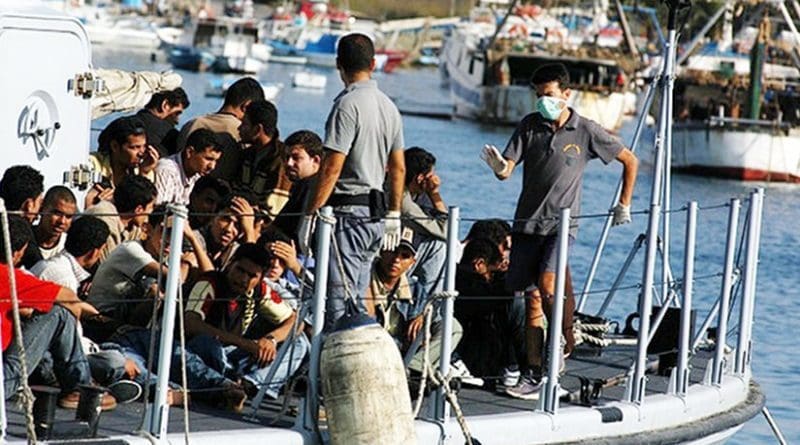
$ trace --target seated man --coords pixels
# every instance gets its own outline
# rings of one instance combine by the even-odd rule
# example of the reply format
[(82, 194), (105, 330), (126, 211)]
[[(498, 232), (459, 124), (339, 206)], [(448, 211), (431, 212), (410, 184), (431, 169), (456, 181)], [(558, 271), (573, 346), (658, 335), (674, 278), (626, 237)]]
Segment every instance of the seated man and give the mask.
[[(167, 274), (167, 267), (161, 263), (166, 261), (166, 254), (169, 247), (169, 226), (172, 221), (165, 218), (166, 209), (163, 205), (155, 208), (143, 228), (147, 238), (143, 241), (128, 241), (118, 246), (100, 266), (97, 271), (88, 295), (88, 302), (95, 306), (100, 313), (123, 323), (144, 326), (151, 320), (154, 300), (161, 292), (156, 280), (159, 275), (164, 279)], [(184, 227), (184, 238), (191, 246), (193, 251), (183, 254), (181, 266), (181, 279), (185, 281), (194, 260), (203, 272), (212, 270), (213, 266), (208, 258), (202, 245), (187, 223)], [(161, 249), (162, 239), (165, 235), (165, 250), (162, 255)]]
[[(39, 262), (32, 268), (31, 272), (44, 280), (53, 282), (78, 294), (81, 283), (91, 279), (92, 275), (89, 271), (93, 270), (107, 239), (109, 230), (104, 222), (94, 216), (86, 216), (74, 221), (66, 235), (65, 250), (56, 256)], [(81, 344), (89, 363), (93, 379), (100, 384), (109, 387), (118, 402), (130, 401), (137, 398), (142, 390), (139, 386), (124, 378), (134, 378), (140, 371), (134, 362), (127, 360), (119, 349), (107, 343), (99, 345), (83, 335), (80, 320), (77, 324)]]
[(64, 249), (66, 234), (69, 229), (77, 209), (76, 198), (69, 188), (62, 186), (52, 186), (45, 194), (42, 204), (39, 224), (34, 227), (35, 242), (43, 259), (51, 258), (59, 253)]
[[(19, 216), (12, 215), (8, 217), (12, 263), (7, 265), (5, 255), (0, 255), (0, 309), (2, 313), (0, 338), (3, 350), (4, 391), (7, 399), (14, 397), (21, 385), (21, 379), (26, 379), (39, 365), (45, 355), (49, 352), (54, 364), (53, 370), (62, 392), (59, 405), (65, 408), (77, 408), (79, 398), (78, 385), (91, 383), (90, 368), (82, 349), (75, 321), (85, 314), (96, 314), (96, 310), (89, 305), (80, 301), (72, 290), (39, 279), (16, 268), (33, 236), (29, 223)], [(22, 341), (25, 353), (24, 357), (28, 375), (23, 375), (21, 350), (14, 335), (8, 268), (13, 266), (22, 323)], [(113, 409), (117, 404), (111, 395), (103, 395), (101, 402), (101, 409)], [(0, 246), (5, 244), (3, 233), (0, 229)]]
[(258, 236), (255, 224), (255, 210), (246, 199), (238, 196), (228, 196), (220, 206), (220, 213), (213, 217), (207, 225), (195, 231), (196, 236), (211, 260), (216, 270), (222, 270), (230, 264), (231, 259), (241, 242), (250, 243), (257, 241)]
[[(263, 248), (247, 242), (238, 248), (229, 266), (223, 272), (210, 272), (195, 284), (189, 296), (185, 318), (187, 336), (191, 338), (185, 349), (201, 358), (205, 366), (193, 366), (189, 368), (188, 384), (190, 389), (225, 388), (224, 394), (232, 394), (231, 388), (238, 386), (235, 381), (241, 378), (241, 387), (251, 398), (262, 385), (268, 385), (266, 393), (269, 397), (276, 398), (282, 385), (297, 370), (309, 347), (308, 342), (303, 334), (298, 331), (294, 337), (293, 354), (287, 354), (281, 362), (275, 362), (279, 344), (291, 338), (296, 315), (292, 308), (261, 281), (272, 262), (270, 254)], [(244, 402), (244, 398), (237, 403), (225, 400), (228, 407), (235, 411), (241, 411)], [(272, 381), (266, 380), (272, 366), (278, 366)]]
[(285, 142), (288, 154), (285, 163), (284, 169), (288, 178), (292, 183), (289, 199), (273, 223), (275, 227), (287, 234), (291, 235), (293, 240), (297, 243), (297, 232), (312, 181), (316, 180), (324, 152), (322, 141), (318, 135), (308, 130), (300, 130), (290, 135)]
[(231, 192), (230, 188), (225, 181), (211, 176), (202, 176), (194, 186), (190, 195), (188, 207), (189, 211), (189, 221), (192, 227), (198, 228), (202, 228), (206, 226), (220, 209), (225, 197), (229, 196)]
[[(374, 263), (365, 299), (365, 305), (369, 314), (377, 319), (398, 344), (404, 354), (417, 337), (423, 334), (425, 306), (430, 302), (429, 295), (414, 277), (410, 278), (405, 274), (414, 263), (417, 250), (413, 240), (414, 234), (412, 229), (405, 227), (401, 233), (400, 245), (393, 251), (382, 251)], [(438, 363), (441, 346), (441, 326), (437, 310), (434, 308), (433, 322), (431, 326), (429, 345), (430, 350), (429, 358), (431, 365)], [(414, 355), (409, 364), (409, 369), (422, 373), (424, 351), (420, 348)], [(452, 343), (453, 350), (458, 345), (463, 331), (457, 320), (453, 320)]]
[[(4, 200), (7, 211), (19, 211), (25, 220), (32, 224), (38, 216), (43, 200), (44, 178), (40, 172), (27, 165), (16, 165), (6, 169), (0, 181), (0, 197)], [(26, 268), (30, 268), (41, 259), (41, 254), (35, 246), (35, 238), (30, 241), (34, 247), (30, 249), (26, 249), (26, 253), (20, 264)]]
[(190, 200), (190, 195), (195, 184), (199, 178), (210, 174), (214, 169), (222, 153), (214, 133), (206, 129), (200, 129), (191, 134), (184, 149), (178, 153), (159, 160), (155, 172), (155, 183), (157, 190), (157, 203), (177, 203), (187, 205)]

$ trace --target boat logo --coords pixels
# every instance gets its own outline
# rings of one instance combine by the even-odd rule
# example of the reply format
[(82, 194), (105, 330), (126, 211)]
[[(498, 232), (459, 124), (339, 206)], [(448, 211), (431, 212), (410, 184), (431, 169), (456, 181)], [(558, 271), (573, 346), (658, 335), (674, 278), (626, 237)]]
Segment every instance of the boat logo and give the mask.
[(50, 151), (53, 145), (57, 131), (60, 127), (57, 109), (54, 101), (49, 94), (43, 91), (37, 91), (27, 98), (18, 118), (17, 129), (17, 135), (24, 147), (32, 144), (38, 160), (50, 156)]
[(580, 155), (581, 151), (581, 147), (576, 144), (572, 144), (572, 143), (564, 146), (563, 150), (561, 151), (568, 155), (570, 154), (568, 153), (570, 149), (574, 149), (576, 155)]

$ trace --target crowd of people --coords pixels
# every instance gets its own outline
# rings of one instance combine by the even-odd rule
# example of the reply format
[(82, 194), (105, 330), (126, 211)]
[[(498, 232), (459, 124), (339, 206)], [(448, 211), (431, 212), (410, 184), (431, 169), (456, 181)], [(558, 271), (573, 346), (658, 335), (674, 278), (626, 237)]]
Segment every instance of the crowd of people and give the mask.
[[(7, 168), (0, 182), (0, 195), (9, 211), (7, 235), (0, 231), (0, 245), (10, 244), (12, 257), (0, 256), (0, 300), (5, 397), (15, 397), (24, 379), (61, 387), (60, 407), (76, 408), (80, 385), (100, 385), (108, 389), (101, 400), (103, 410), (140, 398), (154, 384), (160, 321), (170, 249), (181, 249), (180, 275), (185, 321), (186, 347), (174, 346), (168, 403), (183, 404), (181, 356), (185, 359), (187, 388), (192, 400), (238, 412), (259, 393), (277, 399), (289, 378), (302, 367), (310, 348), (307, 334), (312, 324), (321, 323), (327, 333), (356, 311), (370, 314), (395, 339), (411, 376), (424, 372), (421, 343), (427, 308), (433, 309), (429, 356), (436, 362), (442, 334), (439, 310), (444, 280), (447, 210), (433, 153), (421, 147), (406, 148), (400, 112), (370, 77), (375, 64), (373, 42), (362, 34), (351, 34), (339, 40), (336, 63), (345, 88), (335, 99), (322, 136), (302, 129), (282, 139), (278, 130), (278, 111), (254, 79), (242, 78), (229, 87), (219, 111), (192, 119), (178, 129), (179, 118), (191, 104), (183, 89), (156, 93), (139, 113), (114, 120), (100, 134), (91, 162), (103, 177), (80, 202), (68, 187), (56, 186), (44, 191), (44, 177), (29, 165)], [(582, 169), (590, 159), (618, 160), (624, 165), (622, 197), (613, 211), (615, 224), (631, 221), (629, 209), (636, 173), (636, 158), (612, 136), (565, 105), (570, 94), (568, 74), (562, 65), (545, 65), (535, 73), (531, 84), (541, 98), (535, 111), (519, 124), (503, 154), (487, 145), (481, 155), (499, 179), (508, 179), (517, 164), (524, 163), (523, 187), (513, 226), (502, 220), (476, 221), (461, 245), (452, 338), (454, 371), (466, 383), (504, 390), (513, 397), (537, 397), (544, 361), (545, 322), (554, 295), (557, 211), (564, 206), (579, 214)], [(323, 206), (332, 206), (335, 220), (324, 320), (313, 320), (307, 308), (315, 276), (313, 234)], [(189, 208), (181, 246), (170, 246), (175, 204)], [(8, 269), (13, 269), (20, 309), (22, 338), (14, 334)], [(572, 351), (571, 316), (574, 307), (569, 280), (563, 333), (565, 357)], [(278, 348), (287, 341), (291, 353), (278, 357)]]

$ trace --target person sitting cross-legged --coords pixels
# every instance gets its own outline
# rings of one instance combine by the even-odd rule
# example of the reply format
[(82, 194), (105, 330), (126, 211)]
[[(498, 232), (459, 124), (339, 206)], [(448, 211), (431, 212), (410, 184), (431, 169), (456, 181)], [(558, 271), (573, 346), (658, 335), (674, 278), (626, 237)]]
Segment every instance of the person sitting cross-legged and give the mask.
[[(254, 396), (262, 385), (267, 385), (266, 396), (277, 398), (282, 385), (299, 367), (309, 348), (308, 341), (302, 333), (291, 336), (297, 313), (278, 295), (270, 291), (263, 279), (272, 262), (271, 256), (266, 249), (253, 243), (245, 243), (238, 248), (228, 267), (221, 272), (210, 272), (197, 281), (189, 295), (185, 317), (186, 332), (190, 339), (186, 347), (187, 352), (198, 356), (203, 362), (193, 361), (188, 370), (188, 385), (190, 389), (221, 388), (222, 392), (218, 399), (226, 408), (238, 412), (242, 410), (246, 398), (242, 394)], [(275, 362), (279, 345), (294, 336), (293, 353), (285, 356), (281, 362)], [(266, 380), (273, 366), (278, 366), (271, 381)]]

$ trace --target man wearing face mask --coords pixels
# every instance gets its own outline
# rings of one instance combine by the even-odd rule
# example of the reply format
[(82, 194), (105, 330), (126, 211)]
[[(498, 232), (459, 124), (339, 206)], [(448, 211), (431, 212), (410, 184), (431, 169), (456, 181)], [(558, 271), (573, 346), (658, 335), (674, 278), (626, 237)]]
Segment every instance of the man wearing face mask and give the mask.
[[(516, 165), (524, 162), (523, 183), (514, 219), (510, 265), (506, 281), (507, 289), (518, 294), (530, 289), (536, 289), (527, 293), (527, 367), (517, 385), (507, 390), (510, 395), (521, 398), (536, 398), (541, 385), (543, 332), (543, 316), (549, 316), (555, 287), (556, 248), (560, 208), (569, 207), (573, 217), (580, 215), (582, 179), (586, 164), (595, 157), (607, 164), (615, 159), (623, 165), (623, 186), (619, 202), (613, 209), (613, 225), (631, 222), (630, 205), (639, 162), (634, 154), (598, 124), (581, 116), (566, 104), (572, 93), (569, 87), (569, 75), (563, 64), (546, 64), (537, 69), (531, 79), (531, 85), (538, 97), (536, 111), (528, 115), (520, 122), (502, 154), (493, 146), (484, 146), (481, 156), (500, 180), (509, 179)], [(565, 303), (564, 324), (565, 331), (570, 330), (575, 301), (570, 295)], [(570, 245), (577, 234), (577, 220), (573, 219), (570, 229)], [(570, 352), (571, 345), (567, 344), (566, 353)]]

